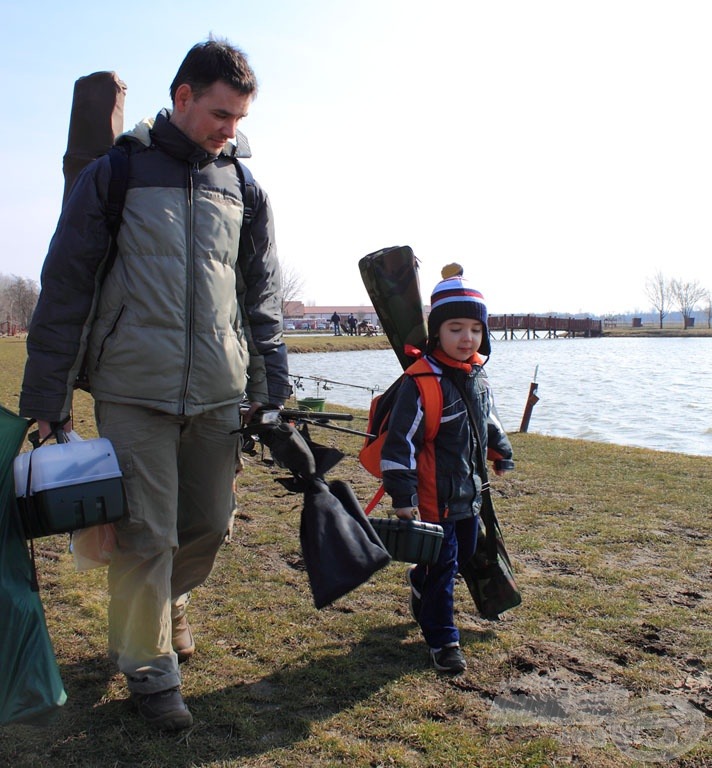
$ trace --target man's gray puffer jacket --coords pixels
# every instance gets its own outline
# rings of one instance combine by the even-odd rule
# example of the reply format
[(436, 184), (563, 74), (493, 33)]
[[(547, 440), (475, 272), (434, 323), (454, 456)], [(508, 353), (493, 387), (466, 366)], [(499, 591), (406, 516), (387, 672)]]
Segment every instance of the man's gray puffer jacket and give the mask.
[(111, 168), (107, 157), (100, 158), (82, 171), (63, 210), (43, 268), (41, 296), (29, 329), (28, 357), (20, 403), (22, 415), (58, 422), (70, 413), (73, 384), (86, 350), (91, 388), (94, 399), (152, 407), (171, 414), (192, 415), (241, 400), (246, 390), (249, 400), (280, 405), (290, 395), (286, 349), (282, 337), (281, 289), (271, 210), (267, 196), (258, 185), (250, 247), (238, 249), (243, 213), (241, 186), (233, 158), (224, 153), (215, 158), (187, 138), (162, 111), (152, 126), (146, 122), (120, 139), (130, 152), (129, 182), (118, 240), (118, 256), (101, 289), (98, 276), (111, 242), (105, 214)]

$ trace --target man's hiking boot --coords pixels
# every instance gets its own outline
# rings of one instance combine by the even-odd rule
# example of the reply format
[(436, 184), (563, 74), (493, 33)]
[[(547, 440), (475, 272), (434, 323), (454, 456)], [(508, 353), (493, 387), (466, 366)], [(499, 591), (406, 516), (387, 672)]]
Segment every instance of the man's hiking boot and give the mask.
[(191, 727), (193, 723), (193, 718), (183, 699), (178, 686), (170, 689), (149, 694), (132, 693), (131, 700), (140, 715), (146, 723), (157, 729), (165, 731), (177, 731)]
[(420, 613), (422, 597), (420, 592), (414, 588), (412, 581), (412, 572), (416, 565), (412, 565), (407, 568), (405, 575), (406, 582), (410, 588), (409, 603), (409, 610), (413, 619), (417, 622)]
[(183, 610), (172, 618), (172, 646), (174, 651), (177, 655), (179, 663), (183, 663), (192, 657), (195, 652), (195, 641), (188, 621), (186, 612), (183, 606)]
[(459, 644), (455, 643), (439, 649), (430, 648), (430, 655), (436, 671), (451, 674), (460, 674), (466, 670), (467, 664), (460, 648)]

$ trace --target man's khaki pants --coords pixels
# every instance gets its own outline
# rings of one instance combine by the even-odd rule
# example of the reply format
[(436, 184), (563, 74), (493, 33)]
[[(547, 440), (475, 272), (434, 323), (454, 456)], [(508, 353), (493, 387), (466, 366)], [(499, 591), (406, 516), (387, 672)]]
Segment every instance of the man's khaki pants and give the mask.
[(225, 535), (232, 510), (232, 488), (235, 472), (239, 407), (235, 405), (218, 408), (196, 416), (179, 417), (143, 407), (99, 401), (95, 408), (99, 434), (111, 441), (119, 461), (127, 498), (128, 514), (116, 524), (117, 543), (109, 565), (109, 652), (125, 675), (131, 692), (148, 694), (179, 686), (181, 681), (176, 654), (172, 650), (171, 605), (185, 603), (187, 592), (206, 581)]

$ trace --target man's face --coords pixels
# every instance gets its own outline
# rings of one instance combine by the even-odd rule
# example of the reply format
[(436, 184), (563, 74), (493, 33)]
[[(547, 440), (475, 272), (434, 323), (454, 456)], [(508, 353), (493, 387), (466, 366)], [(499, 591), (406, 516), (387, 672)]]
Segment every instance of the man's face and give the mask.
[(222, 81), (216, 81), (198, 97), (189, 85), (183, 84), (177, 88), (171, 121), (194, 142), (213, 155), (219, 154), (228, 140), (235, 137), (238, 123), (246, 116), (252, 101), (252, 96), (239, 93)]

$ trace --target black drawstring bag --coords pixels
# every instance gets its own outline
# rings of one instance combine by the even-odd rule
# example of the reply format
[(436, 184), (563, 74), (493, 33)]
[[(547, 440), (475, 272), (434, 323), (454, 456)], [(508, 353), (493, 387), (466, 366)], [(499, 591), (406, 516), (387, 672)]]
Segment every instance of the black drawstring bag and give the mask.
[(304, 492), (304, 503), (300, 523), (300, 542), (315, 606), (320, 609), (367, 581), (370, 576), (389, 562), (391, 558), (372, 527), (351, 488), (345, 482), (337, 480), (327, 483), (322, 477), (343, 458), (343, 452), (313, 443), (305, 424), (300, 433), (291, 425), (278, 421), (278, 412), (262, 417), (261, 423), (248, 425), (248, 430), (256, 434), (269, 449), (275, 461), (292, 472), (292, 480), (283, 484), (287, 489)]
[(351, 489), (346, 483), (337, 480), (328, 484), (321, 478), (315, 477), (310, 480), (306, 489), (300, 527), (300, 540), (315, 607), (321, 609), (365, 582), (377, 571), (390, 562), (391, 557), (374, 531)]

